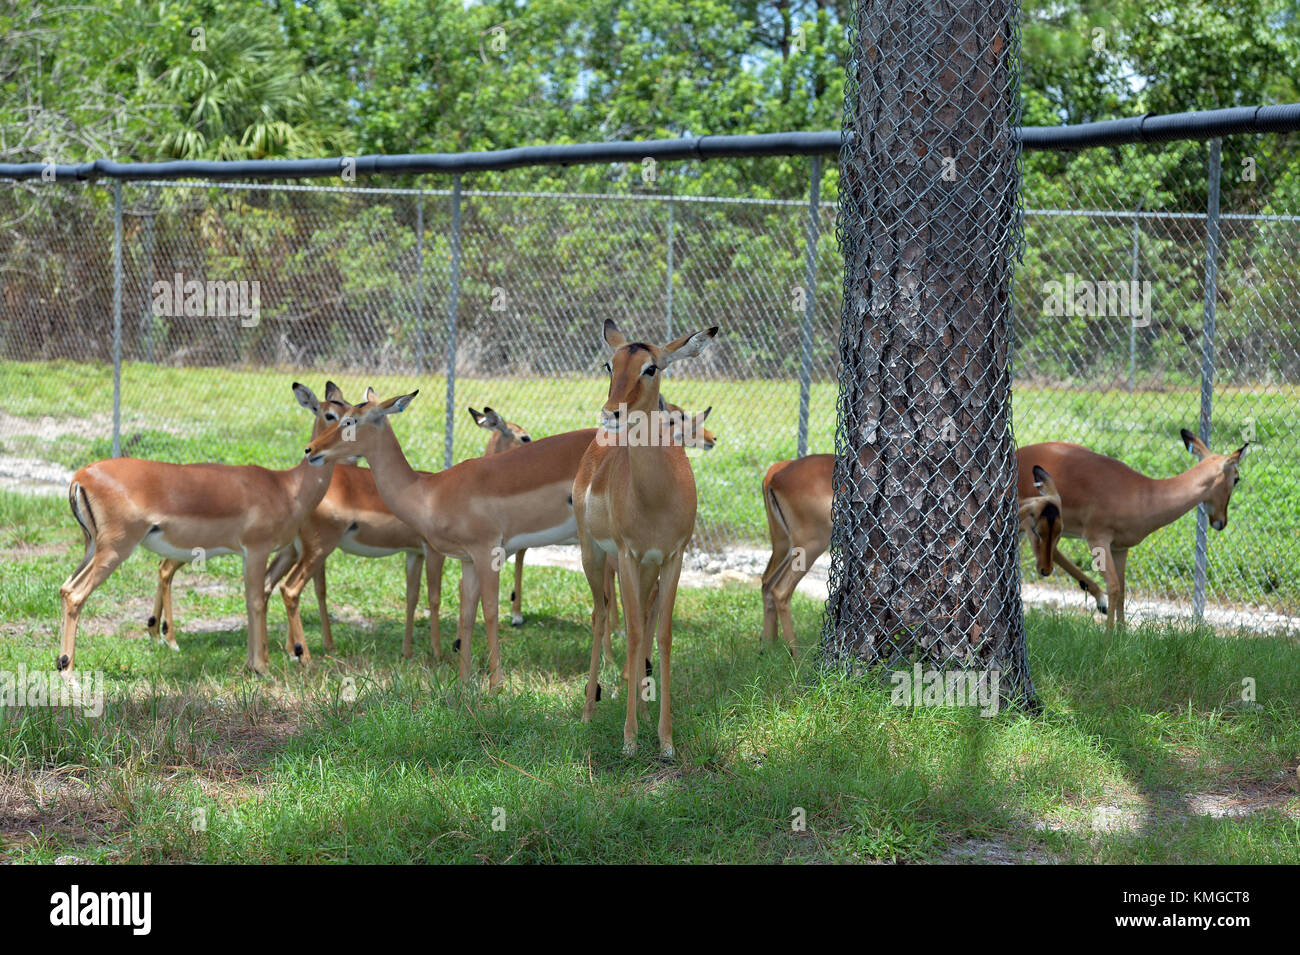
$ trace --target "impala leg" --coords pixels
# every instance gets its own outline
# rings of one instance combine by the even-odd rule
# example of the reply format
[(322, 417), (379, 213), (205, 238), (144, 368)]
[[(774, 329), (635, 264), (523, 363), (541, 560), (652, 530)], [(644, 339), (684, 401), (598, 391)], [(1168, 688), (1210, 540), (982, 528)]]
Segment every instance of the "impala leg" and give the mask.
[[(612, 664), (615, 662), (612, 640), (612, 631), (618, 627), (618, 601), (616, 562), (608, 560), (604, 552), (600, 551), (602, 566), (604, 567), (603, 588), (606, 611), (605, 623), (602, 638), (605, 658)], [(628, 676), (623, 672), (624, 680)]]
[(776, 518), (772, 511), (774, 506), (765, 487), (764, 492), (765, 508), (772, 547), (772, 552), (761, 578), (761, 590), (763, 606), (763, 625), (761, 637), (761, 646), (773, 643), (777, 640), (778, 610), (772, 594), (772, 588), (779, 575), (790, 560), (791, 540), (790, 534)]
[(264, 588), (265, 595), (269, 599), (275, 588), (297, 561), (299, 556), (297, 548), (292, 543), (276, 552), (266, 574)]
[(1125, 609), (1126, 589), (1126, 570), (1127, 548), (1121, 549), (1112, 547), (1112, 551), (1118, 584), (1115, 613), (1117, 626), (1126, 627)]
[(515, 627), (523, 626), (524, 620), (522, 613), (522, 586), (524, 558), (527, 549), (521, 549), (516, 553), (514, 563), (514, 587), (511, 594), (511, 625)]
[(639, 642), (634, 644), (629, 633), (626, 666), (635, 680), (638, 689), (637, 696), (638, 719), (648, 720), (648, 697), (653, 698), (655, 694), (651, 666), (651, 643), (654, 638), (659, 599), (658, 568), (652, 570), (643, 566), (641, 572), (639, 602), (644, 618), (640, 632)]
[(171, 595), (173, 579), (183, 562), (165, 558), (159, 565), (159, 580), (156, 593), (154, 610), (148, 622), (148, 629), (151, 635), (174, 650), (180, 649), (175, 639)]
[(318, 607), (318, 611), (323, 647), (326, 652), (332, 652), (334, 648), (334, 642), (332, 638), (332, 631), (327, 607), (326, 590), (326, 574), (325, 565), (323, 561), (313, 577), (314, 586)]
[(799, 654), (795, 638), (793, 620), (790, 606), (792, 597), (799, 583), (806, 575), (812, 564), (820, 555), (820, 551), (814, 555), (810, 553), (803, 555), (803, 560), (797, 562), (793, 560), (787, 561), (778, 578), (773, 582), (771, 593), (779, 618), (783, 637), (788, 650), (792, 657), (797, 658)]
[(610, 564), (604, 551), (588, 541), (582, 543), (582, 563), (592, 595), (593, 604), (592, 623), (593, 639), (589, 675), (585, 690), (585, 697), (582, 722), (589, 722), (594, 714), (599, 692), (599, 672), (601, 663), (603, 643), (609, 640), (609, 576)]
[(409, 659), (413, 656), (413, 640), (414, 618), (420, 595), (420, 581), (424, 560), (422, 553), (408, 552), (405, 557), (406, 610), (404, 635), (402, 649), (402, 657)]
[(60, 588), (63, 618), (60, 654), (56, 661), (56, 667), (65, 679), (72, 681), (75, 658), (76, 633), (82, 607), (90, 595), (134, 549), (134, 544), (129, 550), (110, 547), (97, 548), (92, 555)]
[(1102, 572), (1106, 582), (1108, 603), (1106, 628), (1108, 633), (1114, 630), (1116, 615), (1116, 603), (1119, 598), (1119, 593), (1121, 585), (1114, 558), (1109, 541), (1100, 541), (1088, 540), (1089, 548), (1093, 552), (1100, 550), (1101, 554), (1097, 556), (1102, 566)]
[(430, 637), (432, 653), (435, 661), (442, 659), (440, 635), (440, 609), (442, 589), (442, 581), (445, 562), (445, 556), (425, 546), (424, 550), (430, 617)]
[(501, 690), (504, 680), (500, 654), (499, 635), (500, 573), (496, 560), (489, 554), (485, 554), (479, 572), (481, 601), (489, 652), (489, 693), (495, 693)]
[(244, 579), (248, 628), (247, 666), (256, 673), (264, 676), (269, 670), (269, 658), (267, 628), (267, 601), (264, 588), (265, 577), (270, 550), (245, 550), (244, 559)]
[[(305, 542), (302, 553), (282, 582), (280, 592), (285, 607), (287, 620), (285, 650), (290, 659), (310, 663), (311, 657), (301, 618), (300, 607), (301, 595), (309, 579), (314, 579), (323, 566), (325, 554)], [(264, 589), (262, 596), (264, 608), (269, 599)]]
[(1102, 592), (1101, 588), (1061, 551), (1058, 545), (1053, 552), (1053, 560), (1055, 565), (1059, 566), (1079, 583), (1082, 589), (1091, 595), (1095, 602), (1097, 613), (1107, 613), (1108, 607), (1106, 599)]
[(480, 595), (480, 583), (477, 568), (473, 560), (462, 560), (462, 571), (459, 591), (460, 601), (457, 640), (459, 651), (459, 674), (462, 682), (468, 684), (472, 678), (471, 641)]
[(683, 555), (680, 549), (665, 560), (659, 575), (660, 598), (659, 603), (659, 617), (657, 630), (660, 665), (659, 697), (660, 707), (658, 734), (662, 757), (671, 760), (675, 755), (672, 734), (670, 695), (670, 663), (673, 613)]
[(628, 660), (625, 666), (627, 696), (624, 735), (624, 753), (629, 756), (636, 752), (637, 710), (641, 680), (633, 663), (636, 658), (634, 654), (640, 648), (645, 620), (640, 604), (641, 594), (641, 566), (627, 550), (621, 549), (618, 558), (618, 570), (625, 622), (627, 633)]

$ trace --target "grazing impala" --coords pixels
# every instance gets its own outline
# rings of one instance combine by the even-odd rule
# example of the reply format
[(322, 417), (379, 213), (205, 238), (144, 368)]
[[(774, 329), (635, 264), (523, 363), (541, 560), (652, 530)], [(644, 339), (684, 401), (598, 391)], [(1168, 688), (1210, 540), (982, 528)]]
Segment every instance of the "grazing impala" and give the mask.
[(1174, 478), (1154, 479), (1137, 472), (1121, 462), (1073, 444), (1056, 442), (1032, 445), (1018, 450), (1019, 487), (1023, 492), (1035, 466), (1043, 466), (1053, 474), (1060, 492), (1064, 536), (1085, 539), (1107, 583), (1106, 600), (1098, 586), (1056, 548), (1053, 559), (1096, 599), (1098, 612), (1107, 613), (1107, 630), (1124, 625), (1125, 571), (1128, 550), (1162, 527), (1205, 502), (1211, 527), (1221, 531), (1226, 527), (1228, 504), (1239, 478), (1239, 464), (1247, 444), (1228, 455), (1215, 454), (1197, 437), (1184, 428), (1180, 433), (1183, 444), (1200, 462)]
[(417, 392), (380, 401), (371, 388), (360, 405), (311, 442), (306, 451), (308, 461), (319, 462), (354, 456), (366, 457), (384, 505), (419, 534), (427, 551), (462, 560), (458, 638), (461, 680), (471, 679), (471, 636), (481, 600), (489, 648), (489, 690), (496, 691), (504, 682), (500, 659), (498, 627), (500, 569), (507, 557), (521, 548), (563, 543), (577, 534), (570, 498), (574, 473), (596, 431), (587, 429), (535, 440), (495, 456), (467, 460), (439, 473), (422, 473), (410, 468), (387, 418), (405, 410)]
[[(834, 454), (818, 454), (775, 463), (767, 472), (762, 485), (772, 551), (761, 581), (764, 612), (762, 638), (764, 644), (776, 642), (779, 622), (782, 635), (791, 655), (797, 655), (790, 601), (799, 582), (830, 545)], [(1060, 499), (1051, 476), (1041, 468), (1034, 468), (1031, 491), (1022, 491), (1018, 507), (1018, 520), (1021, 533), (1029, 537), (1040, 575), (1051, 573), (1053, 551), (1061, 535)]]
[[(81, 609), (89, 595), (139, 546), (167, 558), (187, 562), (198, 557), (242, 553), (248, 628), (247, 666), (261, 674), (269, 669), (264, 581), (269, 555), (294, 540), (303, 521), (326, 495), (334, 469), (332, 463), (303, 461), (291, 469), (279, 471), (253, 466), (206, 464), (180, 465), (128, 458), (97, 461), (77, 471), (69, 486), (69, 503), (85, 539), (85, 555), (79, 567), (60, 588), (63, 612), (61, 648), (57, 666), (70, 680), (75, 663), (75, 639)], [(295, 383), (292, 390), (300, 404), (319, 416), (320, 403), (308, 387)]]
[(659, 370), (680, 359), (698, 355), (718, 332), (716, 326), (684, 336), (662, 347), (626, 340), (613, 321), (606, 319), (602, 339), (611, 350), (609, 394), (600, 414), (602, 431), (587, 449), (573, 484), (572, 497), (585, 573), (593, 594), (593, 647), (583, 717), (589, 722), (597, 702), (601, 635), (605, 628), (608, 610), (605, 583), (607, 561), (615, 558), (628, 637), (626, 666), (627, 706), (624, 733), (624, 753), (635, 753), (640, 674), (633, 662), (649, 657), (649, 622), (656, 617), (660, 666), (658, 739), (664, 758), (674, 757), (670, 702), (670, 660), (673, 611), (684, 551), (694, 530), (697, 502), (693, 473), (681, 443), (659, 409)]

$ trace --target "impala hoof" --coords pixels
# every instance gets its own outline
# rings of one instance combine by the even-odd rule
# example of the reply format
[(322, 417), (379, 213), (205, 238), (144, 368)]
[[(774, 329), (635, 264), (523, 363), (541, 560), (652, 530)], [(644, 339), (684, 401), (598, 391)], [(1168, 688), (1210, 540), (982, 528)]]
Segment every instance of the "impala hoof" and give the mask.
[(521, 615), (512, 615), (511, 620), (511, 625), (514, 627), (521, 627), (524, 622), (524, 617)]
[(634, 738), (633, 740), (625, 740), (622, 751), (625, 756), (631, 756), (635, 755), (637, 748), (637, 744)]
[(673, 760), (675, 757), (675, 750), (672, 744), (671, 743), (661, 746), (661, 758), (665, 760)]

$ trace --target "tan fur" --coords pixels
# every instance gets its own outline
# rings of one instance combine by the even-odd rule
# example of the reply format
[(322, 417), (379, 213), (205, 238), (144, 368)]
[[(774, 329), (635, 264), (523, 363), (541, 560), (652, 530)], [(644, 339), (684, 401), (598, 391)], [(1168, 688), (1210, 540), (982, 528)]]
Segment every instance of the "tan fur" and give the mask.
[[(831, 540), (832, 493), (834, 454), (819, 454), (773, 463), (763, 479), (762, 490), (773, 552), (762, 575), (763, 625), (761, 638), (764, 644), (776, 643), (779, 628), (791, 655), (797, 655), (790, 601), (796, 587), (815, 562), (828, 549)], [(1018, 509), (1020, 533), (1028, 535), (1040, 573), (1050, 573), (1053, 548), (1061, 533), (1061, 520), (1051, 520), (1052, 511), (1047, 504), (1061, 505), (1050, 476), (1045, 475), (1040, 488), (1031, 482), (1027, 493), (1022, 489)]]
[(1083, 586), (1097, 602), (1098, 611), (1107, 613), (1107, 630), (1124, 625), (1125, 571), (1128, 550), (1204, 501), (1211, 524), (1221, 531), (1226, 526), (1229, 501), (1238, 476), (1238, 466), (1246, 445), (1229, 455), (1214, 454), (1200, 440), (1185, 432), (1184, 439), (1202, 460), (1185, 472), (1163, 480), (1147, 477), (1119, 461), (1074, 444), (1054, 442), (1026, 446), (1018, 451), (1018, 478), (1021, 494), (1032, 480), (1031, 470), (1037, 464), (1051, 473), (1060, 492), (1064, 536), (1085, 539), (1101, 568), (1108, 589), (1104, 603), (1100, 589), (1084, 572), (1055, 548), (1053, 559)]
[[(532, 543), (559, 543), (571, 537), (572, 510), (568, 502), (574, 472), (595, 430), (571, 432), (531, 442), (488, 458), (471, 459), (435, 474), (413, 471), (403, 453), (387, 417), (404, 409), (416, 393), (380, 402), (371, 390), (364, 404), (309, 444), (307, 457), (328, 460), (359, 454), (369, 461), (378, 491), (387, 507), (420, 535), (426, 550), (463, 560), (458, 635), (460, 642), (460, 676), (467, 681), (471, 678), (471, 636), (480, 600), (489, 643), (489, 688), (495, 692), (503, 683), (498, 634), (499, 575), (503, 560), (518, 548), (510, 543), (524, 535), (538, 535)], [(355, 440), (346, 440), (345, 433), (355, 430)]]
[[(70, 679), (74, 668), (76, 631), (82, 606), (91, 593), (146, 539), (155, 544), (161, 540), (180, 554), (199, 547), (213, 555), (223, 550), (243, 555), (248, 634), (247, 666), (263, 674), (269, 666), (266, 626), (266, 600), (262, 585), (270, 553), (292, 542), (302, 522), (327, 494), (334, 466), (313, 466), (304, 462), (289, 470), (275, 471), (260, 467), (211, 464), (180, 465), (128, 458), (100, 460), (79, 470), (73, 477), (68, 495), (87, 541), (87, 558), (60, 588), (63, 616), (59, 669)], [(314, 410), (319, 405), (306, 386), (293, 386), (300, 403)]]
[(607, 541), (617, 551), (617, 573), (628, 637), (624, 675), (627, 685), (624, 752), (635, 752), (638, 709), (644, 703), (640, 692), (646, 681), (640, 663), (649, 658), (651, 630), (657, 630), (661, 674), (656, 689), (660, 705), (658, 736), (663, 756), (673, 757), (670, 690), (672, 617), (684, 551), (694, 530), (697, 502), (693, 473), (680, 441), (626, 444), (611, 439), (611, 429), (627, 431), (631, 415), (650, 415), (651, 429), (672, 438), (672, 425), (659, 416), (659, 371), (678, 357), (697, 354), (717, 332), (717, 327), (685, 336), (663, 347), (627, 342), (612, 321), (605, 321), (604, 341), (612, 350), (609, 395), (602, 411), (603, 429), (600, 439), (590, 442), (573, 483), (572, 491), (584, 569), (593, 595), (593, 646), (583, 717), (588, 722), (594, 713), (599, 676), (600, 640), (609, 609), (605, 581), (608, 555), (600, 544)]

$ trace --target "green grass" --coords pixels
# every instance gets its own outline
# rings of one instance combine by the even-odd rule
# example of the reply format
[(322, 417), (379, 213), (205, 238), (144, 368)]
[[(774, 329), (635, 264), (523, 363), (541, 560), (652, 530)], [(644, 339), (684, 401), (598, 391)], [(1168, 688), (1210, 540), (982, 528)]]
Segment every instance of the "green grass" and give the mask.
[[(1025, 861), (1300, 863), (1300, 808), (1294, 775), (1300, 754), (1300, 647), (1284, 638), (1222, 638), (1206, 630), (1142, 628), (1108, 639), (1087, 616), (1031, 614), (1028, 623), (1032, 672), (1046, 710), (1035, 718), (1010, 710), (986, 720), (965, 709), (891, 707), (888, 687), (844, 680), (777, 651), (759, 654), (760, 599), (753, 589), (682, 590), (677, 607), (673, 661), (676, 762), (659, 761), (652, 720), (641, 725), (639, 755), (622, 756), (622, 698), (602, 701), (592, 725), (579, 722), (590, 641), (588, 595), (579, 574), (540, 567), (527, 571), (524, 628), (503, 634), (507, 689), (495, 698), (458, 684), (450, 667), (400, 659), (402, 588), (401, 562), (335, 557), (328, 566), (338, 651), (324, 655), (312, 600), (304, 617), (317, 662), (304, 672), (279, 650), (285, 619), (278, 597), (272, 600), (273, 675), (264, 681), (242, 673), (245, 636), (237, 559), (181, 570), (175, 587), (180, 654), (143, 639), (156, 563), (136, 555), (89, 600), (78, 650), (79, 669), (106, 675), (106, 709), (99, 719), (65, 710), (0, 708), (0, 859), (44, 863), (66, 853), (97, 861), (314, 862), (726, 862), (940, 860), (973, 843), (990, 843)], [(79, 558), (79, 548), (57, 544), (63, 500), (22, 501), (1, 493), (0, 672), (49, 669), (57, 649), (57, 587)], [(1189, 811), (1204, 794), (1235, 796), (1261, 808), (1245, 819), (1214, 818)], [(812, 652), (821, 607), (796, 596), (795, 625)], [(1096, 832), (1091, 821), (1110, 811), (1142, 823)], [(1258, 709), (1234, 706), (1247, 677), (1256, 680)], [(474, 648), (482, 686), (487, 652), (480, 622)], [(454, 632), (454, 595), (442, 607), (443, 635)], [(791, 829), (801, 809), (807, 829)]]
[[(1292, 388), (1261, 389), (1254, 391), (1221, 390), (1215, 397), (1215, 449), (1237, 447), (1247, 432), (1254, 436), (1231, 507), (1229, 528), (1209, 536), (1208, 599), (1300, 615), (1300, 444), (1300, 405)], [(311, 422), (293, 398), (288, 384), (298, 378), (322, 393), (325, 378), (319, 372), (172, 368), (127, 362), (123, 369), (123, 450), (128, 455), (178, 461), (213, 460), (287, 468), (297, 462)], [(694, 458), (700, 501), (696, 541), (709, 549), (736, 542), (765, 547), (766, 528), (759, 487), (769, 464), (796, 455), (798, 383), (786, 381), (701, 381), (674, 374), (663, 385), (666, 396), (692, 411), (714, 407), (707, 426), (719, 436), (717, 448)], [(1016, 436), (1021, 445), (1048, 440), (1070, 440), (1119, 458), (1153, 477), (1176, 474), (1193, 464), (1178, 438), (1180, 428), (1197, 428), (1200, 393), (1195, 389), (1152, 392), (1076, 391), (1019, 385), (1013, 395)], [(0, 411), (35, 422), (46, 415), (64, 423), (68, 432), (52, 438), (0, 434), (0, 453), (40, 458), (74, 469), (111, 453), (112, 370), (102, 364), (0, 362)], [(583, 378), (458, 379), (455, 405), (454, 460), (481, 454), (487, 435), (472, 424), (465, 408), (489, 405), (538, 436), (590, 426), (606, 391), (602, 374)], [(420, 396), (394, 426), (414, 466), (434, 470), (443, 464), (446, 380), (435, 376), (359, 376), (342, 373), (333, 376), (354, 401), (370, 383), (384, 396), (420, 388)], [(1152, 535), (1129, 555), (1128, 576), (1130, 595), (1190, 600), (1194, 570), (1195, 512)], [(815, 452), (834, 450), (835, 386), (816, 382), (811, 391), (809, 448)], [(1091, 561), (1083, 541), (1069, 541), (1065, 550), (1083, 567)]]

